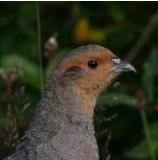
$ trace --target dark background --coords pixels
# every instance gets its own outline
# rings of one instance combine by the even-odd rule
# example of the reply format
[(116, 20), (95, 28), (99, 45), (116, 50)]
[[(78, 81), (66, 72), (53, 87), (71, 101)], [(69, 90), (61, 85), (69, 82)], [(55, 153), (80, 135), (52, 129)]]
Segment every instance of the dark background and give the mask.
[[(109, 154), (112, 160), (154, 160), (154, 156), (158, 158), (158, 94), (157, 92), (158, 86), (157, 82), (158, 78), (158, 2), (0, 2), (0, 159), (6, 156), (14, 151), (15, 147), (20, 141), (33, 115), (41, 94), (41, 87), (52, 69), (61, 57), (69, 51), (81, 45), (90, 44), (97, 44), (102, 45), (110, 49), (122, 59), (128, 59), (137, 69), (138, 74), (130, 73), (121, 75), (113, 85), (99, 97), (95, 114), (94, 122), (96, 130), (96, 134), (100, 151), (100, 157), (105, 160)], [(50, 44), (47, 41), (51, 36), (56, 37), (56, 41)]]

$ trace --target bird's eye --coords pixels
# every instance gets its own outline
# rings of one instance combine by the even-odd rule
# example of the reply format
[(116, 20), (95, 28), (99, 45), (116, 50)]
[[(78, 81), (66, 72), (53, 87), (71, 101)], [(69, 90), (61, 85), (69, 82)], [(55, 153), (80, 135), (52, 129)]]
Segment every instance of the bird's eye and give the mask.
[(88, 64), (89, 68), (95, 69), (96, 67), (97, 69), (98, 63), (96, 60), (91, 60), (87, 62), (89, 63)]
[(112, 59), (113, 63), (118, 64), (120, 64), (121, 60), (118, 58), (114, 58)]

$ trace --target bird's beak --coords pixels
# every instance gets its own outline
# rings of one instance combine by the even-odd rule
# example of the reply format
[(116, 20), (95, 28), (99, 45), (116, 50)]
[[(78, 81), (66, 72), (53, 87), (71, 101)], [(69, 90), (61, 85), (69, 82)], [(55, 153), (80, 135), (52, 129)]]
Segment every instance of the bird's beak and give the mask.
[(119, 62), (118, 59), (116, 60), (117, 59), (113, 60), (113, 62), (115, 65), (115, 66), (112, 70), (112, 71), (117, 72), (125, 72), (132, 71), (136, 73), (137, 72), (133, 65), (132, 65), (129, 63), (125, 61), (123, 61), (119, 59)]

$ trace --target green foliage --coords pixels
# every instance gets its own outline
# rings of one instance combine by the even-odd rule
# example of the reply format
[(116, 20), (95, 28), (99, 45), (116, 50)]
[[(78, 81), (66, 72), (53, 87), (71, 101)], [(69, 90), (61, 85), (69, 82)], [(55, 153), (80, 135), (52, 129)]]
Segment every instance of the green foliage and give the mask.
[(143, 67), (144, 67), (143, 83), (145, 89), (148, 95), (148, 101), (152, 101), (154, 96), (154, 92), (156, 91), (154, 85), (155, 81), (154, 83), (154, 78), (157, 71), (156, 69), (158, 68), (158, 51), (156, 47), (153, 47), (151, 50), (149, 58), (150, 59), (145, 62)]
[(23, 57), (18, 56), (14, 56), (10, 55), (8, 56), (6, 56), (0, 60), (1, 67), (7, 69), (9, 69), (13, 67), (14, 63), (18, 66), (23, 75), (23, 81), (24, 83), (29, 85), (29, 86), (38, 90), (40, 90), (40, 85), (41, 84), (37, 83), (39, 79), (39, 68), (36, 64), (32, 62), (28, 59)]
[[(150, 155), (148, 143), (146, 138), (143, 138), (138, 145), (137, 145), (132, 149), (126, 153), (127, 156), (134, 159), (145, 160), (146, 160), (150, 159)], [(158, 133), (157, 135), (158, 131), (158, 127), (157, 122), (155, 123), (151, 123), (150, 127), (150, 131), (152, 139), (152, 142), (153, 146), (152, 146), (156, 155), (157, 160), (158, 158)]]
[(124, 21), (126, 18), (125, 7), (124, 9), (123, 4), (119, 3), (109, 3), (107, 9), (108, 14), (110, 15), (113, 20), (117, 22)]
[[(103, 45), (110, 49), (120, 57), (124, 58), (128, 56), (135, 43), (140, 39), (143, 28), (147, 26), (152, 16), (157, 10), (158, 2), (39, 2), (40, 12), (42, 46), (40, 46), (42, 53), (42, 57), (43, 65), (39, 63), (39, 56), (37, 52), (37, 27), (36, 2), (0, 2), (0, 27), (1, 31), (0, 42), (0, 130), (2, 131), (0, 135), (0, 158), (4, 157), (11, 151), (4, 143), (4, 124), (5, 116), (8, 111), (7, 107), (8, 103), (6, 94), (8, 85), (13, 87), (15, 93), (19, 88), (13, 85), (17, 78), (14, 72), (10, 72), (17, 66), (22, 79), (22, 85), (26, 86), (25, 95), (29, 99), (29, 103), (34, 106), (40, 98), (40, 68), (42, 66), (44, 81), (61, 58), (70, 50), (80, 45), (92, 43)], [(139, 112), (139, 108), (144, 109), (150, 130), (152, 142), (152, 147), (157, 155), (158, 151), (158, 138), (157, 134), (158, 118), (158, 92), (157, 94), (158, 86), (157, 82), (158, 74), (158, 34), (157, 36), (158, 27), (155, 27), (147, 41), (140, 49), (132, 63), (136, 67), (138, 74), (134, 75), (132, 73), (121, 75), (120, 80), (122, 85), (103, 93), (99, 98), (97, 103), (98, 109), (94, 122), (96, 129), (101, 158), (103, 160), (107, 134), (107, 130), (111, 133), (112, 137), (110, 145), (110, 152), (113, 159), (148, 160), (150, 157), (150, 151), (148, 143), (145, 137), (145, 128), (142, 124)], [(47, 56), (45, 54), (44, 44), (53, 33), (58, 33), (57, 44), (52, 50), (51, 55)], [(22, 137), (34, 112), (36, 107), (31, 107), (30, 112), (26, 111), (25, 122), (19, 126), (18, 132)], [(13, 118), (17, 118), (14, 114)], [(117, 114), (119, 116), (112, 116)], [(145, 32), (146, 36), (148, 31)]]
[(98, 100), (97, 104), (100, 105), (113, 105), (117, 104), (118, 105), (125, 105), (133, 107), (137, 105), (137, 99), (133, 96), (131, 96), (121, 92), (116, 92), (116, 91), (114, 92), (108, 92), (105, 94), (101, 95), (98, 99)]

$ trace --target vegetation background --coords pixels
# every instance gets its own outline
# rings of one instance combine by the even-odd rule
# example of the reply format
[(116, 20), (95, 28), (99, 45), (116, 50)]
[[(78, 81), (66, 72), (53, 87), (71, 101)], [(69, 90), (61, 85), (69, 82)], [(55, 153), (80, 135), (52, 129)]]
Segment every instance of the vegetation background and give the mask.
[[(158, 159), (158, 85), (158, 10), (158, 2), (0, 2), (0, 98), (0, 158), (5, 157), (15, 150), (15, 145), (19, 143), (35, 111), (36, 105), (40, 99), (43, 84), (52, 69), (61, 57), (69, 51), (81, 45), (89, 44), (93, 43), (105, 46), (110, 49), (120, 57), (128, 60), (137, 68), (138, 74), (130, 73), (121, 75), (117, 81), (105, 92), (100, 96), (97, 105), (94, 124), (96, 129), (96, 134), (100, 151), (100, 159), (125, 160), (154, 160)], [(47, 40), (52, 37), (51, 42)]]

